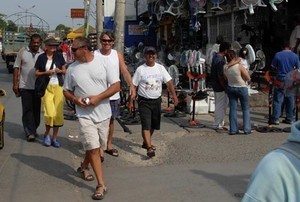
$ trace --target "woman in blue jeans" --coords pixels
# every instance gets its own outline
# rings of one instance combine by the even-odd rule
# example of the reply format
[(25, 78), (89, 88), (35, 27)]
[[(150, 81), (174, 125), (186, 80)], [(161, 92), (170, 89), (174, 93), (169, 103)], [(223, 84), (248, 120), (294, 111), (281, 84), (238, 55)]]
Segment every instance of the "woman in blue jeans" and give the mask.
[(237, 61), (239, 60), (234, 50), (229, 50), (226, 57), (227, 57), (228, 64), (225, 67), (224, 72), (228, 82), (228, 86), (227, 93), (229, 99), (230, 109), (229, 115), (230, 129), (229, 134), (234, 135), (239, 133), (239, 129), (237, 117), (237, 109), (238, 99), (240, 102), (243, 114), (243, 128), (244, 134), (250, 134), (251, 132), (250, 114), (249, 103), (249, 97), (248, 92), (247, 83), (250, 79), (250, 76), (246, 69)]

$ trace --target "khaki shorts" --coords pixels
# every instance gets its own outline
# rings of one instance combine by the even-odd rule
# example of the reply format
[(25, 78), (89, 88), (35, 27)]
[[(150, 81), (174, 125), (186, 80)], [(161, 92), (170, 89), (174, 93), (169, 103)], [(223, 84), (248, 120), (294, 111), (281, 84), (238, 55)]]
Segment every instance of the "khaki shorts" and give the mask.
[(81, 141), (83, 145), (84, 150), (90, 150), (100, 148), (104, 150), (106, 150), (107, 146), (107, 142), (109, 129), (109, 124), (110, 120), (109, 118), (101, 122), (96, 122), (96, 123), (89, 119), (85, 118), (79, 118), (80, 128), (80, 135)]

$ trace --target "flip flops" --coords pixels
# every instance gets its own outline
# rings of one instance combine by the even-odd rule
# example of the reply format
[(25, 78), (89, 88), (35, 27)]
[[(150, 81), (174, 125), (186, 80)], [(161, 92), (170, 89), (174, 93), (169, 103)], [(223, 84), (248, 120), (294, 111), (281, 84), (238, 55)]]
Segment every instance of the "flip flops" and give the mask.
[(105, 150), (105, 153), (109, 154), (115, 157), (118, 157), (119, 155), (118, 150), (116, 149), (111, 149), (109, 150)]

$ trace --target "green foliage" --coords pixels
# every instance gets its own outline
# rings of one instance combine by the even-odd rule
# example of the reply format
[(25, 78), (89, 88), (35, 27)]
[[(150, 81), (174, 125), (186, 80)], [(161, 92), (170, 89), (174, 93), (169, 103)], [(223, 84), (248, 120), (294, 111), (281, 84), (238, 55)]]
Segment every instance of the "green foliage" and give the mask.
[(17, 26), (13, 21), (9, 20), (8, 20), (6, 28), (7, 31), (14, 31), (14, 32), (18, 31), (18, 27)]
[(3, 19), (3, 18), (5, 15), (0, 13), (0, 30), (4, 30), (6, 28), (7, 24), (6, 23)]

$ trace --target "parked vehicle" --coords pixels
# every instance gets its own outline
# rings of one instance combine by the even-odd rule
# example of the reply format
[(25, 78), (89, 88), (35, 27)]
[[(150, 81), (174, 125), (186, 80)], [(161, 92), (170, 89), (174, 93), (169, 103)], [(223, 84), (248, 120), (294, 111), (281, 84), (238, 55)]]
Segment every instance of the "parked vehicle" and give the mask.
[(13, 72), (13, 65), (17, 55), (18, 51), (23, 47), (27, 46), (29, 42), (30, 38), (27, 34), (23, 33), (7, 31), (4, 31), (2, 37), (2, 57), (3, 59), (6, 63), (7, 68), (10, 74), (11, 73)]
[[(1, 150), (4, 146), (4, 128), (5, 114), (5, 110), (4, 106), (0, 101), (0, 148)], [(6, 91), (4, 89), (0, 89), (0, 97), (4, 97), (6, 95)]]

